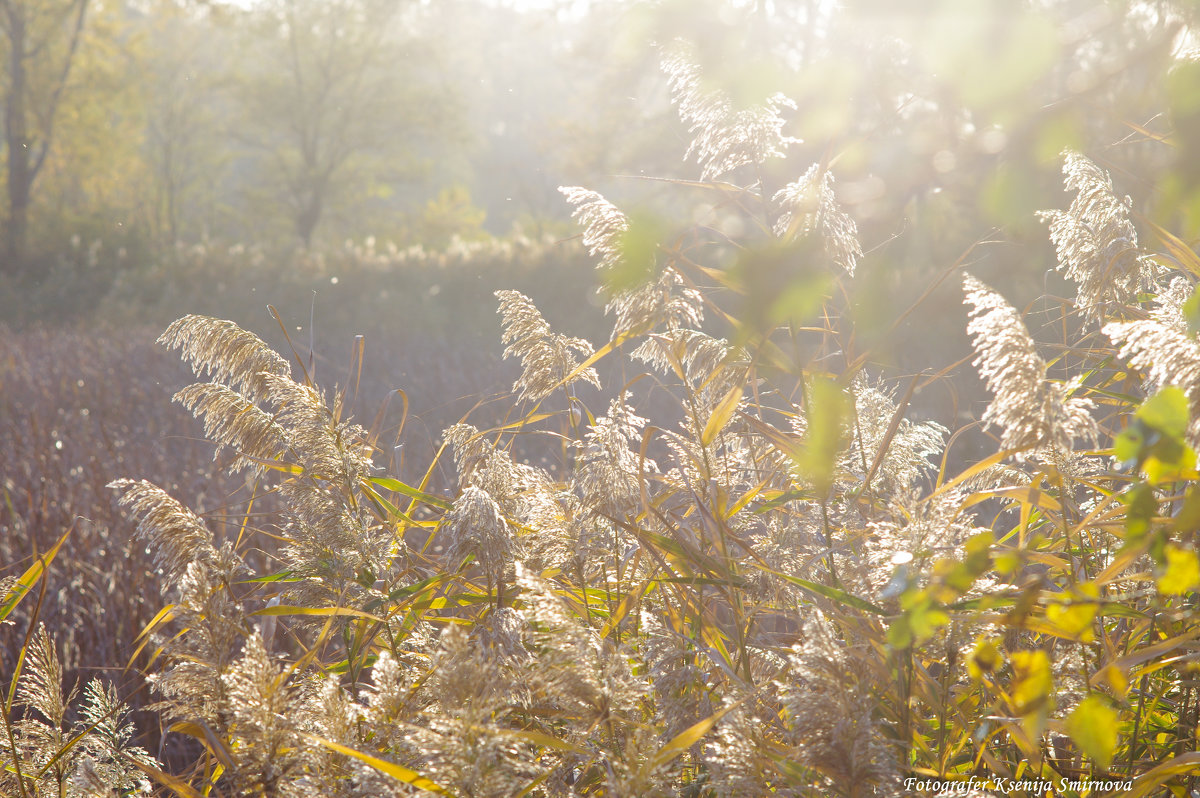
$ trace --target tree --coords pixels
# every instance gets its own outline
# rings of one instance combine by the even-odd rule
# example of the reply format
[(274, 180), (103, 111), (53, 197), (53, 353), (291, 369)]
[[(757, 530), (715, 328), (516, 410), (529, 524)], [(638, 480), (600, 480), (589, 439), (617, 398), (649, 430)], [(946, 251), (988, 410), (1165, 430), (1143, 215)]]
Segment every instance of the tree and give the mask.
[(17, 272), (24, 257), (28, 233), (28, 216), (35, 181), (52, 147), (55, 120), (79, 47), (86, 22), (89, 0), (0, 0), (0, 30), (3, 34), (8, 64), (3, 84), (4, 102), (4, 137), (7, 153), (6, 181), (8, 206), (5, 255), (6, 271)]
[(160, 244), (172, 246), (182, 240), (194, 239), (212, 229), (218, 182), (223, 175), (226, 157), (221, 146), (223, 116), (229, 114), (228, 99), (219, 94), (220, 85), (228, 79), (228, 67), (217, 41), (233, 48), (232, 34), (205, 16), (186, 8), (164, 4), (149, 21), (151, 45), (145, 79), (146, 131), (145, 154), (154, 184), (153, 211), (155, 234)]
[(260, 7), (259, 41), (264, 57), (243, 93), (248, 119), (240, 137), (268, 156), (266, 181), (285, 202), (297, 237), (307, 248), (319, 224), (336, 199), (344, 203), (367, 194), (372, 181), (394, 179), (415, 134), (444, 127), (445, 103), (429, 85), (428, 75), (422, 75), (416, 40), (407, 34), (408, 5), (389, 0), (278, 0)]

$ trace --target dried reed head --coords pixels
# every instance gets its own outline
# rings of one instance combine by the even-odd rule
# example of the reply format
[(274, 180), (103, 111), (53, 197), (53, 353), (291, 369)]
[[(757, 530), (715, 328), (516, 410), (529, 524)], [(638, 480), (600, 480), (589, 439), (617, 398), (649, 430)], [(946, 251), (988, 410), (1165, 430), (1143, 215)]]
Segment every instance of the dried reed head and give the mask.
[(20, 704), (37, 714), (28, 714), (21, 724), (22, 738), (30, 753), (48, 758), (58, 751), (64, 741), (64, 725), (67, 709), (74, 695), (64, 695), (62, 666), (54, 642), (43, 625), (40, 623), (27, 648), (22, 677), (16, 684), (16, 699)]
[(1140, 253), (1136, 231), (1128, 217), (1133, 203), (1128, 197), (1119, 198), (1115, 193), (1110, 176), (1094, 163), (1077, 152), (1065, 151), (1063, 168), (1065, 187), (1077, 193), (1067, 211), (1050, 210), (1039, 212), (1038, 217), (1049, 224), (1051, 238), (1057, 249), (1058, 259), (1057, 268), (1078, 285), (1075, 305), (1091, 320), (1100, 321), (1117, 309), (1136, 303), (1138, 292), (1153, 285), (1158, 269)]
[(1148, 388), (1152, 390), (1171, 385), (1180, 388), (1188, 397), (1192, 406), (1192, 422), (1189, 434), (1194, 446), (1200, 443), (1200, 341), (1184, 319), (1183, 303), (1195, 288), (1189, 279), (1176, 278), (1167, 290), (1157, 297), (1157, 306), (1150, 318), (1131, 321), (1112, 321), (1101, 329), (1119, 348), (1118, 354), (1133, 368), (1143, 371)]
[(238, 767), (233, 776), (239, 792), (246, 795), (276, 795), (301, 765), (301, 739), (294, 725), (296, 716), (303, 715), (284, 672), (270, 657), (260, 636), (252, 634), (246, 642), (242, 656), (221, 677), (228, 699), (227, 710), (230, 714), (229, 743), (237, 753)]
[(216, 550), (213, 545), (211, 534), (199, 517), (160, 488), (145, 480), (118, 479), (108, 486), (121, 491), (120, 504), (128, 508), (138, 521), (137, 534), (147, 540), (154, 550), (155, 564), (165, 572), (168, 583), (177, 582), (192, 562), (213, 563), (216, 559)]
[(288, 434), (278, 421), (240, 393), (220, 383), (196, 383), (181, 390), (172, 398), (203, 421), (206, 436), (218, 445), (214, 458), (218, 457), (225, 446), (234, 450), (236, 456), (228, 468), (232, 474), (247, 468), (255, 477), (262, 474), (265, 464), (276, 459), (288, 449)]
[[(615, 315), (613, 338), (659, 328), (670, 330), (698, 326), (703, 322), (702, 295), (695, 289), (688, 286), (674, 267), (668, 264), (662, 267), (655, 276), (641, 285), (616, 292), (606, 304), (605, 313)], [(592, 255), (599, 257), (598, 267), (610, 269), (621, 263), (623, 258), (622, 238), (629, 228), (628, 219), (613, 205), (598, 193), (577, 187), (563, 187), (559, 189), (574, 207), (573, 216), (584, 228), (584, 243)]]
[(503, 577), (506, 568), (520, 551), (519, 544), (499, 506), (485, 490), (472, 486), (466, 488), (455, 501), (453, 507), (442, 520), (441, 530), (448, 540), (447, 559), (456, 567), (469, 555), (473, 555), (484, 569), (493, 584)]
[[(15, 685), (15, 702), (24, 708), (24, 716), (10, 725), (7, 744), (0, 751), (0, 789), (7, 795), (24, 794), (34, 796), (150, 795), (150, 785), (135, 764), (154, 762), (144, 750), (131, 744), (132, 726), (125, 720), (128, 711), (113, 689), (94, 678), (87, 683), (76, 720), (70, 710), (78, 689), (63, 693), (63, 671), (55, 643), (41, 623), (27, 645), (22, 669)], [(10, 777), (22, 770), (22, 784), (16, 785)]]
[(127, 718), (128, 711), (112, 686), (103, 684), (99, 679), (91, 679), (85, 687), (80, 712), (80, 722), (88, 730), (79, 744), (71, 786), (81, 795), (111, 796), (115, 793), (122, 796), (151, 795), (151, 785), (137, 764), (158, 766), (146, 750), (133, 744), (134, 728)]
[(451, 623), (442, 633), (433, 656), (428, 697), (433, 698), (409, 733), (421, 771), (456, 794), (479, 796), (516, 794), (538, 776), (537, 759), (532, 749), (507, 727), (520, 686), (508, 677), (499, 663), (461, 628)]
[(263, 375), (289, 376), (290, 369), (286, 361), (257, 336), (242, 329), (232, 322), (199, 315), (187, 315), (171, 324), (158, 340), (163, 346), (180, 349), (182, 357), (191, 364), (197, 375), (206, 372), (213, 376), (214, 381), (230, 385), (253, 401), (264, 400), (269, 392)]
[(759, 751), (763, 723), (752, 713), (740, 707), (733, 709), (722, 719), (705, 748), (703, 759), (712, 793), (717, 798), (765, 798), (783, 793), (782, 785), (774, 783), (767, 765)]
[(839, 795), (862, 795), (868, 787), (899, 790), (896, 754), (884, 733), (883, 724), (877, 719), (875, 697), (880, 689), (863, 657), (870, 657), (863, 644), (858, 644), (859, 652), (851, 651), (852, 645), (840, 640), (827, 620), (816, 618), (805, 625), (804, 642), (796, 646), (791, 657), (791, 673), (780, 687), (794, 746), (795, 760), (827, 777)]
[(834, 179), (831, 172), (822, 169), (820, 164), (814, 164), (800, 179), (785, 186), (772, 197), (779, 210), (779, 216), (774, 226), (774, 233), (783, 240), (792, 240), (815, 234), (820, 235), (827, 256), (847, 274), (853, 276), (858, 260), (863, 254), (855, 221), (838, 205), (833, 188)]
[(665, 50), (662, 67), (668, 78), (673, 98), (682, 121), (686, 124), (693, 138), (685, 157), (695, 159), (702, 169), (701, 180), (715, 180), (743, 166), (761, 164), (770, 159), (782, 157), (786, 148), (799, 140), (782, 135), (785, 121), (780, 114), (785, 109), (795, 109), (795, 104), (782, 94), (777, 93), (767, 97), (761, 105), (738, 108), (725, 92), (705, 85), (704, 78), (691, 49), (685, 42), (677, 41)]
[(599, 259), (598, 268), (610, 269), (618, 265), (623, 257), (621, 243), (629, 228), (629, 221), (618, 208), (597, 192), (575, 186), (561, 186), (559, 191), (574, 208), (571, 216), (583, 229), (583, 242), (589, 253)]
[(504, 290), (495, 293), (500, 301), (499, 311), (502, 315), (504, 329), (502, 339), (507, 346), (503, 358), (520, 357), (523, 367), (523, 373), (514, 384), (513, 390), (519, 392), (521, 400), (540, 401), (558, 387), (580, 379), (600, 387), (598, 374), (590, 367), (574, 374), (579, 364), (574, 355), (591, 355), (594, 350), (590, 343), (583, 339), (568, 337), (554, 332), (528, 297), (516, 291)]
[[(615, 314), (613, 338), (636, 332), (649, 332), (655, 330), (674, 331), (699, 327), (703, 322), (703, 298), (699, 291), (687, 285), (676, 269), (668, 267), (661, 270), (657, 278), (636, 289), (619, 293), (606, 305), (606, 313)], [(635, 356), (643, 358), (645, 342), (635, 352)]]
[(651, 458), (642, 458), (632, 447), (639, 446), (646, 419), (634, 414), (629, 404), (631, 397), (623, 393), (610, 402), (608, 413), (598, 418), (578, 445), (580, 453), (576, 461), (575, 479), (585, 507), (593, 508), (612, 516), (635, 515), (640, 501), (643, 476), (657, 471), (657, 464)]
[(994, 396), (982, 418), (984, 422), (998, 426), (1002, 429), (1001, 447), (1018, 449), (1052, 450), (1062, 453), (1070, 452), (1077, 437), (1096, 442), (1098, 429), (1091, 415), (1094, 405), (1091, 401), (1069, 395), (1074, 386), (1051, 383), (1046, 378), (1047, 367), (1017, 311), (996, 292), (969, 274), (964, 279), (965, 300), (972, 306), (968, 327), (977, 355), (975, 364)]
[[(941, 453), (949, 430), (935, 422), (915, 423), (906, 418), (899, 419), (889, 440), (884, 438), (899, 408), (894, 399), (883, 387), (873, 387), (863, 378), (854, 383), (855, 420), (850, 447), (843, 456), (843, 463), (847, 471), (866, 477), (866, 471), (877, 457), (881, 458), (873, 480), (878, 480), (885, 493), (892, 493), (909, 489), (933, 466), (929, 458)], [(886, 450), (880, 451), (886, 443)]]

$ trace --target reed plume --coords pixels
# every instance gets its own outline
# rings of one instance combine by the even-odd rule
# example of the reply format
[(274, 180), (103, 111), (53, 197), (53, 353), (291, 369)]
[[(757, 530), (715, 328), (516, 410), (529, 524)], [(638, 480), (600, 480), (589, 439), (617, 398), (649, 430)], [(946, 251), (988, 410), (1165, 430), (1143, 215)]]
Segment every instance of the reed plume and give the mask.
[(1063, 171), (1065, 188), (1076, 193), (1067, 211), (1049, 210), (1039, 212), (1038, 217), (1049, 225), (1051, 238), (1057, 249), (1057, 268), (1078, 285), (1075, 304), (1089, 320), (1099, 321), (1127, 306), (1136, 304), (1138, 292), (1153, 287), (1158, 273), (1157, 267), (1141, 255), (1136, 231), (1129, 217), (1132, 206), (1130, 197), (1117, 197), (1109, 174), (1079, 153), (1069, 150), (1064, 153)]
[(771, 159), (783, 157), (786, 148), (799, 140), (783, 135), (782, 131), (785, 121), (780, 114), (786, 109), (795, 110), (794, 102), (782, 94), (776, 93), (766, 97), (760, 105), (737, 108), (726, 92), (705, 83), (705, 78), (689, 45), (680, 40), (665, 49), (661, 67), (668, 77), (673, 99), (682, 120), (687, 126), (693, 139), (684, 158), (693, 158), (701, 166), (701, 179), (707, 181), (723, 177), (743, 166), (760, 165)]
[(1103, 325), (1102, 332), (1119, 348), (1118, 356), (1126, 360), (1129, 366), (1144, 373), (1148, 389), (1155, 390), (1170, 385), (1180, 388), (1187, 396), (1191, 405), (1191, 426), (1188, 435), (1194, 445), (1200, 444), (1200, 341), (1185, 319), (1183, 304), (1194, 290), (1194, 284), (1186, 278), (1178, 277), (1157, 297), (1156, 307), (1148, 318), (1131, 321), (1113, 321)]
[(969, 275), (964, 278), (965, 301), (972, 306), (967, 330), (972, 337), (977, 356), (975, 363), (994, 398), (981, 418), (985, 423), (999, 426), (1002, 432), (1000, 445), (1005, 448), (1069, 453), (1076, 439), (1097, 440), (1097, 425), (1091, 414), (1095, 404), (1090, 400), (1070, 395), (1079, 386), (1049, 382), (1046, 377), (1047, 366), (1015, 308), (984, 283)]
[(289, 376), (291, 370), (286, 361), (272, 350), (257, 336), (242, 329), (232, 322), (199, 315), (187, 315), (171, 324), (158, 339), (159, 344), (171, 349), (179, 349), (183, 358), (192, 366), (197, 375), (209, 372), (215, 382), (228, 384), (254, 401), (265, 399), (269, 391), (263, 375)]
[(816, 234), (821, 237), (827, 257), (848, 275), (853, 276), (858, 260), (863, 254), (858, 238), (857, 226), (852, 217), (843, 211), (837, 202), (833, 187), (833, 173), (822, 169), (821, 164), (814, 164), (800, 179), (789, 184), (775, 194), (773, 200), (780, 212), (773, 229), (776, 235), (784, 240), (793, 240)]
[[(700, 292), (687, 284), (674, 266), (667, 262), (642, 284), (616, 291), (606, 304), (605, 314), (615, 316), (612, 338), (617, 340), (629, 335), (660, 328), (669, 331), (697, 327), (703, 322), (703, 300)], [(628, 219), (613, 205), (598, 193), (577, 187), (561, 187), (560, 191), (574, 207), (573, 216), (584, 228), (584, 242), (590, 253), (598, 258), (598, 268), (612, 269), (624, 261), (623, 238), (629, 227)]]
[(589, 367), (576, 373), (579, 364), (574, 355), (591, 355), (594, 350), (590, 343), (583, 339), (564, 336), (553, 331), (529, 298), (517, 291), (496, 291), (503, 320), (503, 342), (508, 345), (504, 351), (504, 358), (516, 357), (522, 360), (523, 372), (514, 384), (513, 390), (518, 391), (521, 399), (536, 402), (542, 400), (558, 387), (579, 379), (600, 387), (599, 379), (594, 368)]

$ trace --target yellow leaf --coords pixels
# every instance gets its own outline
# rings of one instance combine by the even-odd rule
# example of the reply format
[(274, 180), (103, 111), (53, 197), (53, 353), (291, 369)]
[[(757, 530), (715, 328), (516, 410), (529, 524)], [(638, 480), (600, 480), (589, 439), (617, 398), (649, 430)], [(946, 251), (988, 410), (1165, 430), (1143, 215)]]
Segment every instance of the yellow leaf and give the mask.
[(164, 772), (136, 758), (122, 752), (121, 755), (127, 763), (134, 766), (157, 782), (183, 798), (203, 798), (202, 794), (180, 779)]
[(1066, 722), (1067, 731), (1078, 747), (1103, 770), (1107, 770), (1111, 765), (1118, 742), (1118, 714), (1104, 697), (1098, 694), (1091, 694), (1071, 713)]
[(668, 742), (652, 757), (645, 764), (643, 768), (643, 775), (647, 776), (657, 768), (664, 766), (672, 761), (705, 736), (724, 715), (739, 705), (740, 701), (724, 708), (713, 715), (694, 724), (677, 735)]
[(1014, 675), (1014, 685), (1011, 695), (1016, 713), (1026, 715), (1036, 711), (1044, 706), (1053, 694), (1053, 680), (1050, 662), (1046, 651), (1040, 650), (1011, 652), (1010, 658)]
[(967, 661), (968, 672), (972, 679), (981, 680), (985, 674), (995, 672), (1003, 663), (1003, 656), (994, 641), (984, 638), (980, 638)]
[(314, 735), (305, 734), (305, 737), (336, 752), (352, 757), (397, 780), (420, 789), (446, 796), (453, 795), (448, 790), (417, 772), (401, 765), (384, 760)]
[(827, 378), (814, 378), (810, 385), (806, 409), (807, 429), (805, 435), (804, 446), (796, 463), (804, 477), (811, 482), (818, 494), (827, 494), (834, 481), (837, 457), (845, 443), (845, 427), (854, 410), (853, 401), (839, 385)]
[(285, 605), (267, 607), (248, 613), (253, 616), (270, 616), (293, 615), (316, 616), (343, 616), (356, 617), (381, 623), (385, 622), (382, 618), (362, 611), (341, 607), (309, 607)]
[(1200, 563), (1195, 552), (1177, 547), (1172, 545), (1168, 545), (1165, 552), (1167, 561), (1166, 568), (1157, 581), (1159, 592), (1165, 595), (1179, 595), (1195, 588), (1200, 582)]
[(1129, 688), (1129, 681), (1126, 674), (1116, 665), (1108, 665), (1098, 674), (1112, 689), (1116, 695), (1124, 697), (1128, 694)]
[(168, 732), (175, 732), (185, 734), (202, 742), (205, 746), (224, 767), (231, 770), (237, 767), (231, 753), (226, 745), (203, 720), (195, 722), (183, 721), (177, 722), (168, 727)]
[(728, 422), (736, 410), (742, 398), (744, 390), (744, 384), (739, 383), (724, 396), (714, 409), (703, 431), (701, 439), (702, 445), (709, 446), (721, 430)]
[(42, 576), (46, 569), (56, 556), (71, 531), (70, 528), (47, 553), (38, 557), (36, 561), (21, 575), (0, 604), (0, 620), (4, 619), (14, 611), (16, 607)]
[(1123, 794), (1123, 798), (1140, 798), (1151, 795), (1163, 784), (1176, 776), (1183, 775), (1193, 775), (1200, 771), (1200, 752), (1189, 752), (1176, 757), (1156, 766), (1140, 775), (1133, 783), (1133, 788)]

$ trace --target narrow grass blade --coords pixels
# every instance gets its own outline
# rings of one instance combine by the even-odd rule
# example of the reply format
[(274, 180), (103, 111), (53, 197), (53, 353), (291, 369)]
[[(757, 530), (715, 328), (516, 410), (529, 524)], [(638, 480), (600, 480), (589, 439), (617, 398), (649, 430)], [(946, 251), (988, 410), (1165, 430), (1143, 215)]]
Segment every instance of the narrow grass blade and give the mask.
[(452, 509), (452, 502), (410, 486), (396, 479), (388, 477), (371, 477), (369, 482), (379, 487), (408, 496), (419, 501), (447, 510)]
[(362, 611), (341, 607), (307, 607), (287, 605), (270, 606), (248, 613), (253, 616), (270, 616), (291, 615), (314, 616), (345, 616), (362, 618), (380, 623), (385, 622), (382, 618)]
[(687, 728), (669, 741), (651, 758), (643, 765), (642, 774), (645, 778), (655, 770), (668, 764), (704, 737), (716, 724), (723, 716), (738, 706), (739, 702), (727, 707)]
[(304, 735), (311, 741), (324, 746), (334, 751), (356, 759), (389, 776), (401, 782), (426, 791), (446, 796), (452, 796), (451, 792), (416, 771), (394, 763), (386, 761), (370, 755), (314, 735)]
[(206, 797), (182, 780), (128, 755), (124, 755), (127, 762), (133, 765), (155, 781), (183, 798), (204, 798)]
[(1148, 226), (1160, 240), (1173, 258), (1182, 266), (1194, 275), (1200, 276), (1200, 257), (1183, 241), (1166, 229), (1156, 224), (1151, 220), (1139, 214), (1139, 220)]
[(1129, 798), (1142, 798), (1155, 792), (1167, 781), (1175, 776), (1200, 772), (1200, 752), (1190, 752), (1173, 758), (1161, 764), (1142, 774), (1134, 781), (1132, 789), (1124, 794)]
[(159, 611), (151, 621), (147, 623), (134, 642), (140, 641), (128, 660), (124, 670), (129, 669), (145, 647), (150, 641), (150, 632), (159, 625), (168, 621), (174, 617), (174, 610), (176, 605), (172, 603), (165, 606)]
[(42, 576), (49, 565), (54, 559), (72, 530), (68, 529), (52, 548), (45, 554), (39, 556), (36, 560), (21, 576), (0, 605), (0, 622), (10, 615)]
[(233, 770), (236, 765), (229, 750), (225, 744), (204, 721), (181, 721), (173, 724), (168, 728), (167, 732), (176, 732), (190, 736), (200, 741), (226, 769)]
[(768, 572), (796, 586), (829, 599), (841, 605), (883, 616), (888, 615), (885, 611), (874, 604), (835, 587), (820, 584), (764, 568)]
[(739, 383), (724, 396), (714, 409), (702, 433), (701, 440), (702, 445), (709, 446), (732, 417), (740, 403), (744, 392), (744, 384)]

